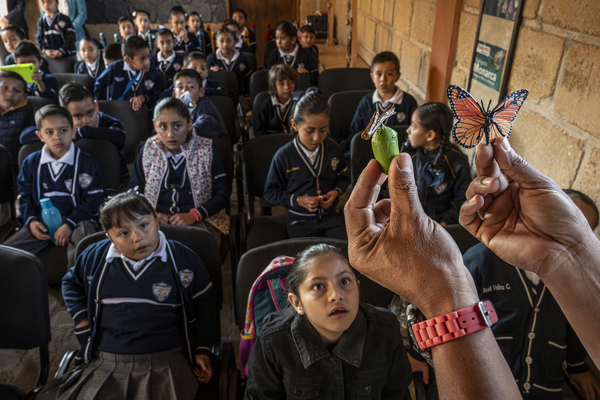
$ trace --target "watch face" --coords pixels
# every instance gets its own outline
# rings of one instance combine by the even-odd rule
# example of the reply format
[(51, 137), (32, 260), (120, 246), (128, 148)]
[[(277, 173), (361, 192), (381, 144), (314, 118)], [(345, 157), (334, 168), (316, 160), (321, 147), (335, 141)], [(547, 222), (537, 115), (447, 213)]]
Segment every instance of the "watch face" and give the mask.
[(414, 325), (425, 320), (424, 315), (413, 304), (409, 304), (406, 309), (407, 320), (408, 324), (408, 331), (410, 338), (411, 344), (414, 350), (420, 354), (431, 367), (434, 367), (430, 349), (421, 350), (419, 346), (413, 330)]

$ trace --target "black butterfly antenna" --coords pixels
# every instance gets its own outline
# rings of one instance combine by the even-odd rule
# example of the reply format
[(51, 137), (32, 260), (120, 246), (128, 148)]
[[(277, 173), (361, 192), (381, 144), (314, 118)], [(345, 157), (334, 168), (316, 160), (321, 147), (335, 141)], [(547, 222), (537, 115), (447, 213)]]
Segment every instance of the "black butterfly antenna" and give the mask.
[(488, 104), (487, 113), (491, 112), (490, 111), (490, 109), (492, 102), (491, 98)]

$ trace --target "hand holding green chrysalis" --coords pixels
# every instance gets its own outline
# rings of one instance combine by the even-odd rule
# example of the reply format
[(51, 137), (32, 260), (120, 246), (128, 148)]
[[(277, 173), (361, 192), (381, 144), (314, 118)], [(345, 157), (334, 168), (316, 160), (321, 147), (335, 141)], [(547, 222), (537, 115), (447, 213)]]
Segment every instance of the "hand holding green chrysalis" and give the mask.
[(400, 153), (398, 141), (398, 133), (392, 129), (382, 125), (388, 118), (396, 113), (393, 109), (392, 109), (379, 116), (379, 112), (375, 113), (366, 129), (361, 133), (361, 138), (367, 140), (371, 139), (373, 153), (381, 168), (384, 173), (388, 174), (390, 164), (393, 158)]

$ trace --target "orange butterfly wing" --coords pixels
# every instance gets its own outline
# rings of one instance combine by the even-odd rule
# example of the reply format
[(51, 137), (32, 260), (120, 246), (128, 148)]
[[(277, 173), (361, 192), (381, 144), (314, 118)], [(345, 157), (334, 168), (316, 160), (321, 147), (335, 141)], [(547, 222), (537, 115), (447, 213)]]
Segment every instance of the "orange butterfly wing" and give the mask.
[(517, 114), (527, 97), (529, 92), (525, 89), (521, 89), (510, 94), (500, 103), (494, 108), (490, 114), (492, 122), (490, 125), (490, 139), (493, 140), (500, 137), (509, 137), (512, 131), (512, 122), (516, 117)]
[(453, 113), (458, 122), (453, 126), (452, 134), (455, 141), (463, 147), (467, 148), (471, 148), (477, 145), (486, 137), (485, 132), (487, 118), (481, 107), (471, 95), (467, 91), (456, 85), (450, 85), (447, 89), (447, 95)]

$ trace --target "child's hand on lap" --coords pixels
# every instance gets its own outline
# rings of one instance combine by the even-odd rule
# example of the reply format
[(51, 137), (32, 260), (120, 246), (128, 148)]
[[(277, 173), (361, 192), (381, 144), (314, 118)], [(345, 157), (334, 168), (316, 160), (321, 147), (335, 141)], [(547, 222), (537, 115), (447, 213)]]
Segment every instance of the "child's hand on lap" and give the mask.
[(309, 73), (308, 69), (304, 68), (298, 68), (297, 71), (299, 73)]
[(300, 206), (303, 207), (309, 211), (314, 212), (318, 209), (320, 202), (323, 197), (324, 196), (312, 196), (304, 195), (298, 197), (297, 201)]
[(50, 240), (50, 236), (47, 234), (48, 230), (45, 226), (44, 224), (39, 221), (33, 221), (29, 224), (29, 228), (32, 234), (39, 240)]
[(328, 209), (339, 195), (339, 191), (337, 190), (332, 190), (325, 195), (321, 197), (320, 204), (324, 209)]
[[(193, 213), (189, 212), (191, 213), (182, 213), (176, 214), (170, 217), (169, 218), (169, 223), (173, 225), (185, 225), (189, 226), (195, 224), (196, 222), (196, 217)], [(200, 216), (200, 220), (202, 220), (202, 216)]]
[(211, 70), (217, 72), (221, 70), (221, 68), (220, 67), (215, 65), (215, 66), (210, 67)]
[(57, 229), (54, 235), (54, 238), (57, 246), (66, 246), (69, 242), (72, 232), (71, 228), (66, 224), (64, 224), (58, 229)]
[(144, 95), (140, 95), (131, 98), (130, 101), (132, 104), (132, 109), (135, 111), (139, 110), (143, 104), (146, 100)]
[(193, 372), (197, 380), (202, 383), (206, 383), (210, 381), (212, 377), (212, 373), (211, 362), (209, 356), (204, 354), (200, 354), (195, 356), (195, 362), (199, 367), (194, 368)]
[(156, 212), (156, 214), (157, 220), (159, 224), (169, 224), (169, 216), (166, 216), (168, 215), (162, 213)]

